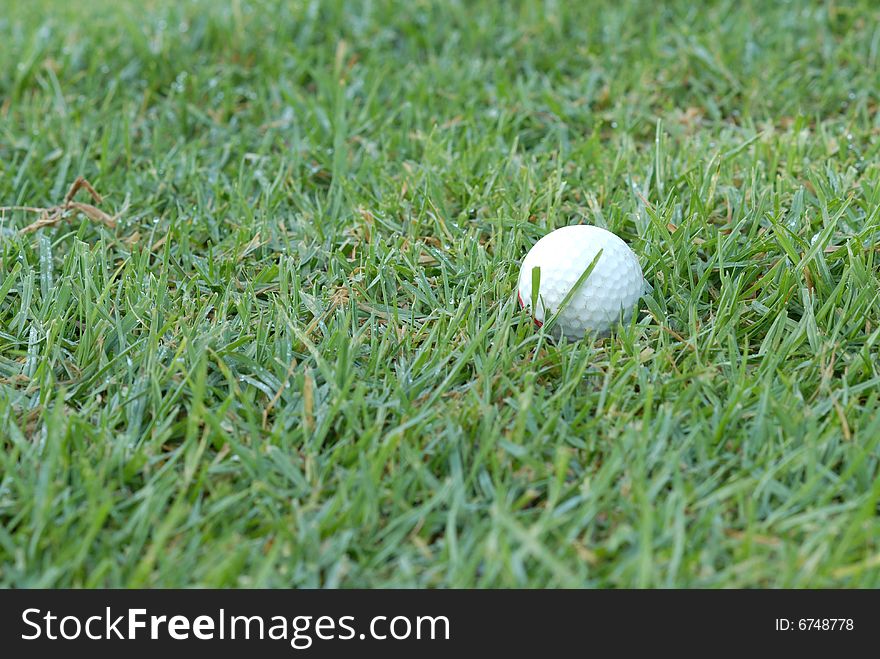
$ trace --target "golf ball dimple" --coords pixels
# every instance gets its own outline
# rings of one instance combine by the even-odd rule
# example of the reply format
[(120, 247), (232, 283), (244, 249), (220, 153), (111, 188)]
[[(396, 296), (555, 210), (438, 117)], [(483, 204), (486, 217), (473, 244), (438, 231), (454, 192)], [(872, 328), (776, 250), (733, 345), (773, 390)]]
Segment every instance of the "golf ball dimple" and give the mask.
[[(628, 323), (638, 300), (645, 291), (645, 281), (637, 257), (624, 241), (614, 234), (600, 227), (585, 225), (574, 225), (555, 230), (540, 239), (530, 250), (523, 261), (519, 275), (518, 294), (521, 306), (531, 313), (536, 323), (540, 325), (556, 313), (565, 298), (602, 249), (602, 253), (588, 277), (578, 288), (558, 317), (552, 333), (557, 336), (562, 335), (571, 340), (578, 340), (588, 334), (605, 335), (620, 319)], [(533, 271), (536, 267), (541, 269), (536, 308), (531, 310), (533, 295)]]

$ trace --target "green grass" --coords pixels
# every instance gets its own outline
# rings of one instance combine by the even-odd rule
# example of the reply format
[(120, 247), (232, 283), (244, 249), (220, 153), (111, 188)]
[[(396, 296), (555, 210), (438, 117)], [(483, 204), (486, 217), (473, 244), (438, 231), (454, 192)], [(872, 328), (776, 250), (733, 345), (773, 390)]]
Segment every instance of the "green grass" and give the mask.
[[(100, 208), (119, 217), (115, 229), (70, 212), (60, 224), (22, 234), (37, 215), (9, 210), (0, 217), (0, 584), (8, 586), (381, 586), (880, 587), (880, 159), (880, 14), (873, 2), (681, 3), (229, 1), (0, 2), (0, 205), (55, 206), (80, 174), (106, 197)], [(605, 225), (631, 243), (653, 288), (630, 325), (598, 342), (557, 345), (519, 312), (514, 293), (519, 261), (540, 235), (571, 222)]]

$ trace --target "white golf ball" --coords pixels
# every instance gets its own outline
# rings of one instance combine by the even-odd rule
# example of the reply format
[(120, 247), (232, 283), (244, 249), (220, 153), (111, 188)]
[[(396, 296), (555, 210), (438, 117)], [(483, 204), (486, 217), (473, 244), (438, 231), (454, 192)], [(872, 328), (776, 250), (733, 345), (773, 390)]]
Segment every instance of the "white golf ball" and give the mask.
[[(564, 335), (569, 340), (578, 340), (589, 334), (604, 335), (620, 320), (627, 322), (632, 316), (636, 303), (645, 290), (645, 281), (636, 255), (621, 238), (602, 228), (586, 225), (574, 225), (555, 230), (540, 239), (527, 254), (522, 264), (519, 277), (518, 293), (521, 306), (530, 312), (536, 323), (540, 325), (555, 314), (568, 294), (602, 249), (602, 253), (588, 277), (578, 288), (560, 314), (553, 329), (554, 336)], [(541, 269), (536, 308), (532, 311), (533, 285), (533, 271), (536, 267)]]

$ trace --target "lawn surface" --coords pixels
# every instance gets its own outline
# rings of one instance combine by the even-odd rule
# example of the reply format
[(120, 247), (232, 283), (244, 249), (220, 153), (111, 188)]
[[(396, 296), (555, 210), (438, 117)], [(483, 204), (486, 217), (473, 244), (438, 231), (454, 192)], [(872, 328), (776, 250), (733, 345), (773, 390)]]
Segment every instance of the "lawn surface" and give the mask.
[[(880, 363), (880, 114), (880, 14), (872, 2), (715, 3), (442, 2), (0, 1), (0, 205), (49, 208), (45, 214), (14, 209), (0, 215), (0, 584), (8, 586), (702, 586), (880, 586)], [(521, 257), (548, 230), (574, 222), (605, 225), (634, 247), (652, 288), (632, 323), (602, 341), (556, 345), (518, 311), (514, 292)], [(78, 175), (87, 178), (104, 200), (77, 192), (78, 206), (57, 207)]]

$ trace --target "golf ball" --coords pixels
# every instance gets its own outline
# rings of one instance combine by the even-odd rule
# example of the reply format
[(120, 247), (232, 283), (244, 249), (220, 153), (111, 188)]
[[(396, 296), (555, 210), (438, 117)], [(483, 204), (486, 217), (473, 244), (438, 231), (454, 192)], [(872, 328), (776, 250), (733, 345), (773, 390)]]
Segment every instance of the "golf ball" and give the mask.
[[(557, 229), (540, 239), (527, 254), (521, 266), (518, 285), (519, 304), (530, 312), (539, 326), (557, 312), (567, 296), (601, 250), (601, 255), (586, 280), (581, 283), (559, 315), (553, 329), (554, 336), (562, 335), (571, 340), (578, 340), (589, 334), (604, 335), (621, 319), (626, 323), (631, 317), (635, 306), (645, 289), (645, 281), (636, 255), (621, 238), (602, 228), (586, 225), (575, 225)], [(540, 268), (536, 307), (533, 311), (533, 271)]]

